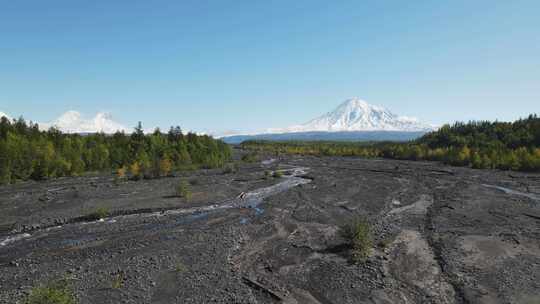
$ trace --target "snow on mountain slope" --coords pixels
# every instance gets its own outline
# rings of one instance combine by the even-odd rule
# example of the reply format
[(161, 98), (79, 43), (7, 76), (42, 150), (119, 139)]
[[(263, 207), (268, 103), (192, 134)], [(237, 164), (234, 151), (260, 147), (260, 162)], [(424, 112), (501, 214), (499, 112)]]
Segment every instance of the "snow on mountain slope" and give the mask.
[(341, 104), (333, 111), (311, 120), (304, 124), (293, 126), (283, 129), (270, 129), (269, 133), (282, 133), (299, 132), (322, 131), (330, 132), (345, 131), (403, 131), (407, 132), (428, 131), (433, 130), (432, 126), (420, 122), (415, 118), (403, 116), (399, 116), (382, 107), (372, 105), (358, 98), (353, 98), (347, 100)]
[(54, 126), (64, 132), (69, 133), (97, 133), (95, 132), (114, 133), (117, 131), (127, 131), (128, 128), (114, 121), (109, 113), (97, 113), (95, 117), (91, 119), (85, 119), (78, 111), (68, 111), (57, 119), (50, 123), (43, 123), (39, 125), (43, 129), (48, 129), (49, 127)]
[(3, 117), (5, 117), (9, 119), (10, 121), (11, 119), (11, 117), (6, 114), (2, 112), (0, 112), (0, 118)]

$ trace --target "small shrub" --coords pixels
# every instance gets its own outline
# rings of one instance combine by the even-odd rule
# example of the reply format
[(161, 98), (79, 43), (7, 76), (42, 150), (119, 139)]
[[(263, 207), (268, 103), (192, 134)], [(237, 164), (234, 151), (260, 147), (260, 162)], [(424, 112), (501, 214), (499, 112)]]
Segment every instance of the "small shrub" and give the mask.
[(389, 248), (393, 241), (394, 240), (390, 237), (387, 237), (378, 242), (378, 247), (382, 248), (380, 249), (385, 249)]
[(223, 174), (227, 174), (234, 173), (237, 171), (237, 167), (236, 164), (232, 163), (228, 163), (230, 164), (226, 164), (223, 169)]
[(65, 280), (60, 280), (48, 284), (44, 286), (34, 287), (26, 298), (23, 303), (26, 304), (76, 304), (77, 301), (72, 291), (70, 284)]
[(113, 278), (111, 286), (114, 289), (120, 289), (122, 287), (124, 279), (124, 277), (122, 273), (119, 273)]
[(108, 217), (110, 215), (110, 211), (109, 208), (105, 207), (99, 207), (97, 208), (87, 216), (88, 218), (93, 220), (97, 220)]
[(356, 263), (365, 262), (369, 256), (371, 252), (373, 246), (373, 242), (371, 233), (371, 229), (369, 224), (366, 220), (362, 218), (358, 218), (341, 228), (341, 232), (343, 237), (347, 239), (352, 247), (352, 260)]
[(257, 159), (257, 154), (253, 152), (243, 155), (241, 159), (242, 161), (251, 163), (256, 161)]
[(127, 172), (127, 168), (125, 166), (121, 166), (123, 167), (118, 168), (116, 174), (117, 172), (116, 177), (119, 179), (125, 179), (126, 177)]
[(193, 178), (189, 180), (189, 184), (193, 186), (201, 184), (200, 183), (200, 181), (198, 179), (194, 178)]
[(116, 174), (114, 178), (114, 184), (118, 186), (123, 181), (126, 179), (127, 171), (127, 169), (124, 165), (116, 170)]
[(191, 189), (190, 188), (189, 183), (184, 180), (181, 180), (176, 189), (176, 194), (178, 197), (182, 197), (189, 201), (191, 199), (192, 195)]
[(274, 178), (281, 178), (283, 176), (283, 172), (279, 171), (274, 171), (272, 175)]
[(265, 170), (264, 173), (264, 179), (268, 179), (272, 176), (272, 172), (268, 170)]
[(182, 273), (187, 271), (187, 268), (183, 263), (179, 262), (177, 263), (176, 263), (175, 267), (175, 271), (178, 273)]

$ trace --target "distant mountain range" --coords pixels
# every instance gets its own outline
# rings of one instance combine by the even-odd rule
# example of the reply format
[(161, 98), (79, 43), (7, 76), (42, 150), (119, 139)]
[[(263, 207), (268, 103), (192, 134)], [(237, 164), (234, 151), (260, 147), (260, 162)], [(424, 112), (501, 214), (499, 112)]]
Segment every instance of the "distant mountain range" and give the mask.
[(102, 132), (110, 134), (120, 131), (127, 131), (131, 130), (121, 124), (114, 121), (111, 115), (107, 113), (99, 112), (91, 119), (85, 119), (78, 111), (68, 111), (57, 119), (50, 123), (43, 123), (39, 125), (43, 128), (47, 129), (52, 126), (54, 126), (64, 132), (69, 133), (91, 133)]
[[(79, 133), (83, 134), (103, 132), (109, 134), (115, 133), (117, 131), (124, 131), (128, 132), (131, 130), (121, 124), (114, 121), (111, 115), (107, 113), (99, 112), (92, 118), (88, 119), (83, 117), (78, 111), (68, 111), (52, 122), (38, 123), (41, 130), (46, 130), (53, 126), (66, 133)], [(7, 114), (0, 112), (0, 117), (4, 116), (11, 119)]]
[[(217, 136), (229, 143), (238, 143), (251, 139), (278, 140), (331, 140), (354, 141), (373, 141), (390, 140), (403, 141), (416, 138), (434, 129), (433, 126), (423, 123), (414, 118), (396, 115), (383, 107), (372, 105), (358, 98), (350, 98), (339, 105), (334, 110), (302, 124), (279, 129), (270, 129), (261, 134), (228, 134), (224, 136)], [(110, 134), (120, 131), (131, 132), (132, 128), (128, 128), (114, 120), (110, 114), (101, 112), (97, 113), (93, 118), (84, 118), (78, 111), (68, 111), (55, 120), (47, 123), (39, 123), (40, 129), (45, 130), (53, 126), (67, 133), (79, 133), (84, 134), (102, 132)], [(10, 117), (7, 114), (0, 112), (0, 116)], [(145, 130), (149, 133), (153, 130)]]
[(237, 135), (222, 137), (223, 140), (229, 143), (238, 143), (243, 141), (252, 139), (271, 140), (336, 140), (359, 141), (370, 141), (393, 140), (402, 141), (414, 139), (430, 131), (435, 130), (433, 126), (421, 122), (414, 118), (403, 116), (399, 116), (384, 108), (379, 106), (372, 105), (358, 98), (351, 98), (342, 103), (332, 111), (318, 117), (300, 125), (291, 126), (283, 129), (271, 129), (262, 134), (248, 135)]

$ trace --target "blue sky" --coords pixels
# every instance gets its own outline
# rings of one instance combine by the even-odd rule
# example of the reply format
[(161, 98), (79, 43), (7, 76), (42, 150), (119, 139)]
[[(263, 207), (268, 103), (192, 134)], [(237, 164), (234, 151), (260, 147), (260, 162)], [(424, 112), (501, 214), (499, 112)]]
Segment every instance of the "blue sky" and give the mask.
[(303, 122), (332, 109), (346, 98), (357, 96), (371, 103), (384, 106), (401, 115), (415, 116), (424, 121), (436, 124), (455, 120), (486, 119), (512, 120), (540, 110), (540, 1), (453, 0), (449, 1), (251, 1), (121, 1), (25, 0), (0, 2), (0, 110), (14, 116), (22, 115), (36, 121), (50, 121), (68, 110), (76, 110), (90, 116), (99, 111), (111, 112), (117, 121), (129, 126), (141, 119), (146, 126), (167, 126), (179, 124), (187, 129), (216, 131), (235, 130), (247, 131), (286, 126)]

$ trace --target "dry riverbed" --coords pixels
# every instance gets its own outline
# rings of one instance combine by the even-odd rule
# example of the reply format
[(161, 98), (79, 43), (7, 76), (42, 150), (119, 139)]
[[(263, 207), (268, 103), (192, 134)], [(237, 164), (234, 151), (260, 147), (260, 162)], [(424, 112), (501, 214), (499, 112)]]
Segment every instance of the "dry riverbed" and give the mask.
[[(0, 303), (17, 303), (35, 286), (60, 278), (69, 278), (80, 303), (449, 303), (540, 303), (540, 175), (449, 167), (434, 163), (333, 157), (311, 157), (287, 156), (275, 160), (241, 165), (238, 171), (226, 174), (219, 170), (202, 170), (162, 179), (137, 181), (116, 181), (110, 176), (67, 178), (44, 182), (29, 182), (0, 187)], [(351, 263), (351, 248), (339, 232), (340, 226), (361, 216), (371, 223), (374, 245), (371, 255), (365, 263)], [(175, 196), (175, 187), (181, 179), (189, 181), (193, 195), (189, 201)], [(107, 210), (108, 216), (98, 221), (85, 216), (99, 210)], [(264, 171), (283, 171), (283, 177), (269, 177)]]

